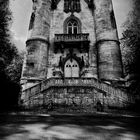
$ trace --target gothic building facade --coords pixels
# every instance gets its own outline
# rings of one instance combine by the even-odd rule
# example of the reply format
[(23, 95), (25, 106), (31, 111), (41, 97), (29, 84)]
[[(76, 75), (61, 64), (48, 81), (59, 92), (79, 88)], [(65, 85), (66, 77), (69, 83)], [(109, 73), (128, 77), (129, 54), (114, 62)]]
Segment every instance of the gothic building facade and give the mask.
[(122, 68), (121, 53), (118, 38), (116, 23), (114, 15), (112, 0), (33, 0), (33, 8), (29, 28), (29, 35), (26, 44), (27, 51), (23, 66), (21, 81), (22, 86), (21, 99), (23, 105), (27, 107), (32, 107), (44, 105), (47, 105), (50, 100), (55, 104), (65, 104), (69, 105), (73, 104), (94, 107), (99, 100), (104, 106), (124, 106), (128, 99), (127, 94), (118, 87), (122, 81), (123, 72)]

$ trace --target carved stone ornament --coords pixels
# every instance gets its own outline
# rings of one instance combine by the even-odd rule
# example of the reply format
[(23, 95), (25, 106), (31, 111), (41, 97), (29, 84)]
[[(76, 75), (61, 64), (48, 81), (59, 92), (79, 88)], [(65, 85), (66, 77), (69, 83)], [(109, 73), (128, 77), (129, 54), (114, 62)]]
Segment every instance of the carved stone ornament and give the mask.
[(68, 13), (69, 12), (73, 12), (71, 13), (76, 12), (80, 12), (81, 10), (80, 0), (64, 0), (64, 12)]
[(60, 56), (59, 64), (59, 68), (60, 66), (63, 72), (64, 70), (64, 66), (66, 61), (69, 59), (71, 60), (74, 59), (79, 63), (80, 69), (81, 71), (82, 69), (85, 65), (85, 63), (83, 57), (77, 57), (75, 53), (74, 55), (73, 52), (70, 52), (70, 54), (69, 52), (65, 58), (63, 58)]

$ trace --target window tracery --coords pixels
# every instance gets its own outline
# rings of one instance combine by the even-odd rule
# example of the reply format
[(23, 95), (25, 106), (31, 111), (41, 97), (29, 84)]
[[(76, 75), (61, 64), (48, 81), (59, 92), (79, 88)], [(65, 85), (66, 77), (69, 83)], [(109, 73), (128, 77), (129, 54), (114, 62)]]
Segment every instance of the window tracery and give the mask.
[(67, 34), (77, 34), (78, 32), (78, 24), (76, 20), (70, 20), (67, 25)]
[(64, 26), (64, 33), (67, 34), (77, 34), (81, 33), (81, 25), (82, 27), (80, 20), (76, 17), (73, 15), (71, 15), (71, 16), (67, 18), (64, 22), (63, 28)]
[(64, 12), (68, 13), (69, 12), (73, 12), (71, 13), (76, 12), (80, 12), (81, 11), (80, 0), (64, 0)]

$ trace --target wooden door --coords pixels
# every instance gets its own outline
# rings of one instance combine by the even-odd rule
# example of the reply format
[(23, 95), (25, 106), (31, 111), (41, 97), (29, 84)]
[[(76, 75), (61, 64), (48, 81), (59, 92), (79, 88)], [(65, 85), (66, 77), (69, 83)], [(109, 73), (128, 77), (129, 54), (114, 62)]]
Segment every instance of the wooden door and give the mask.
[(64, 70), (65, 76), (66, 77), (79, 77), (79, 66), (76, 60), (72, 59), (73, 60), (68, 60), (65, 64)]

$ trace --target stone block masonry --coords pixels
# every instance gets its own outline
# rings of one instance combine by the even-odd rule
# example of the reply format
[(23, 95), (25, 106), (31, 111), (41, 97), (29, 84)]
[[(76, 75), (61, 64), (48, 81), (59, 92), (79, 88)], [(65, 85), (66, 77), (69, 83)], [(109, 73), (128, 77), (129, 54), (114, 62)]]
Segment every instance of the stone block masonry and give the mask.
[(33, 11), (32, 11), (28, 38), (26, 42), (27, 53), (24, 62), (21, 80), (22, 86), (21, 100), (23, 104), (22, 105), (27, 107), (27, 108), (43, 106), (47, 106), (51, 100), (52, 104), (58, 105), (74, 106), (72, 105), (93, 108), (100, 102), (104, 107), (111, 106), (123, 107), (130, 103), (130, 98), (128, 94), (116, 87), (113, 87), (113, 83), (124, 83), (119, 80), (123, 77), (122, 64), (120, 48), (118, 38), (116, 23), (112, 4), (112, 0), (92, 0), (94, 1), (83, 0), (77, 1), (77, 6), (72, 4), (76, 2), (75, 1), (55, 0), (34, 0), (33, 3)]

